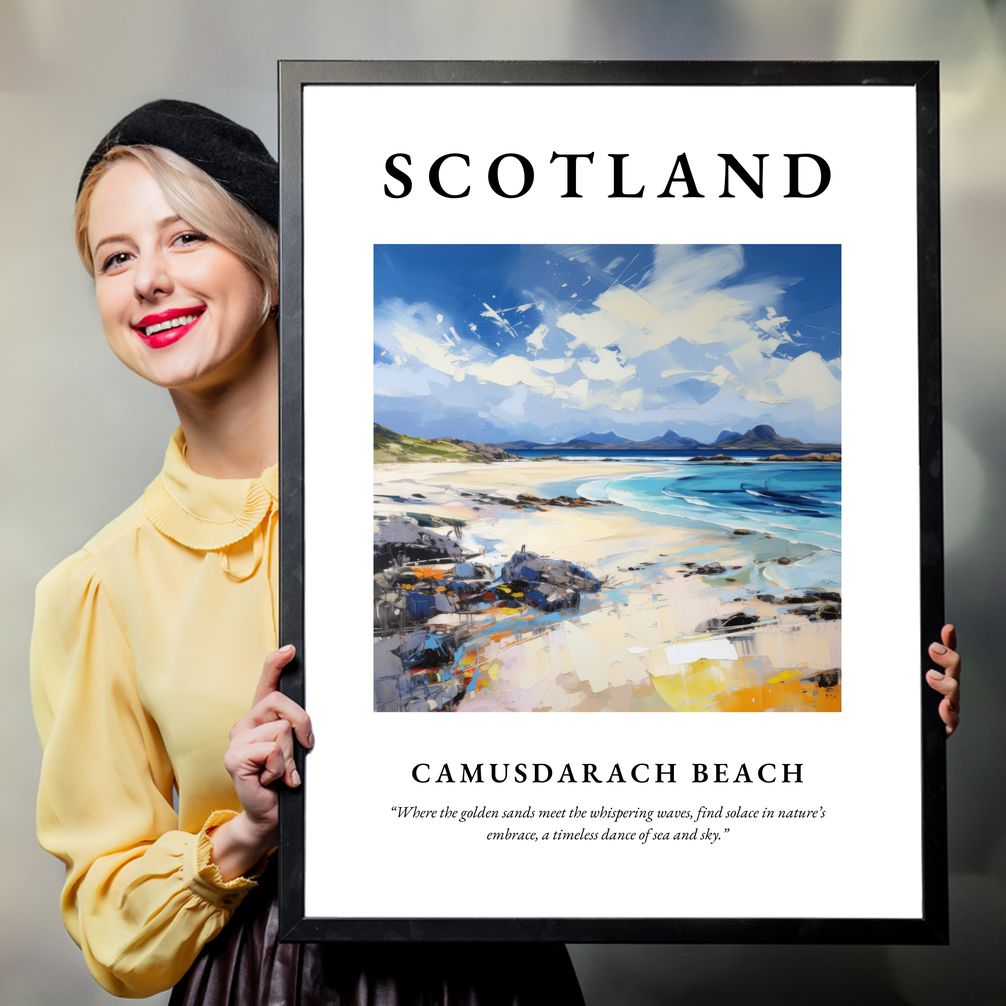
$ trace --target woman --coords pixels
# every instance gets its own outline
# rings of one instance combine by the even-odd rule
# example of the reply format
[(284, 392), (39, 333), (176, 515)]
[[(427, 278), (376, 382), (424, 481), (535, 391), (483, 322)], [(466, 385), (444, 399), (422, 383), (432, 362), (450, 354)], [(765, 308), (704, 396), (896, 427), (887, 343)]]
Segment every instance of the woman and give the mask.
[(44, 752), (38, 808), (39, 842), (67, 865), (62, 904), (64, 921), (98, 983), (117, 996), (148, 996), (175, 985), (171, 1003), (336, 1003), (360, 1001), (447, 1003), (583, 1003), (569, 959), (562, 945), (432, 947), (279, 945), (270, 852), (277, 843), (277, 785), (299, 786), (292, 740), (312, 747), (311, 721), (304, 710), (277, 691), (278, 676), (294, 654), (291, 646), (276, 650), (278, 388), (277, 271), (278, 172), (276, 164), (254, 133), (198, 105), (164, 100), (140, 108), (113, 127), (87, 163), (78, 192), (76, 234), (79, 254), (92, 276), (106, 340), (132, 371), (169, 391), (180, 419), (161, 472), (140, 500), (48, 575), (38, 589), (32, 648), (33, 703)]

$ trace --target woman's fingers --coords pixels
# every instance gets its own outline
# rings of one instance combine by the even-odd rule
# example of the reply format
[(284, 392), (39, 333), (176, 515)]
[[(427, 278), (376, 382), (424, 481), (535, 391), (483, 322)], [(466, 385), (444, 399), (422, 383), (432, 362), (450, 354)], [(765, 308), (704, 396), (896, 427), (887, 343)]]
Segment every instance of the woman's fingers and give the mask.
[(301, 706), (278, 690), (279, 679), (283, 669), (295, 655), (295, 649), (292, 644), (271, 652), (266, 658), (250, 712), (232, 728), (231, 737), (236, 732), (253, 727), (270, 720), (282, 718), (291, 723), (301, 744), (305, 747), (313, 747), (314, 739), (310, 717)]
[(959, 694), (960, 686), (956, 678), (931, 668), (926, 675), (929, 686), (943, 696), (939, 706), (939, 714), (945, 725), (947, 737), (953, 733), (959, 722)]
[(287, 645), (270, 653), (265, 660), (260, 678), (252, 704), (253, 708), (270, 693), (276, 691), (283, 668), (292, 660), (296, 653), (294, 645)]
[(303, 708), (283, 693), (277, 691), (271, 693), (249, 714), (259, 722), (264, 722), (274, 719), (283, 719), (290, 723), (302, 745), (309, 748), (314, 746), (314, 739), (310, 717)]
[[(244, 757), (244, 752), (254, 751), (259, 769), (257, 773), (261, 784), (268, 785), (281, 777), (286, 785), (292, 788), (299, 787), (301, 780), (295, 764), (291, 725), (284, 719), (274, 719), (242, 732), (232, 739), (231, 750), (238, 752), (238, 757)], [(278, 761), (272, 755), (273, 749), (278, 753)]]
[(929, 654), (932, 660), (942, 668), (944, 672), (955, 679), (959, 678), (961, 659), (959, 654), (953, 649), (941, 643), (932, 643), (929, 648)]
[(950, 649), (957, 650), (957, 639), (955, 626), (951, 624), (946, 624), (941, 631), (941, 637), (942, 643)]
[(928, 685), (944, 696), (939, 706), (939, 714), (945, 725), (947, 736), (951, 735), (958, 726), (960, 717), (960, 684), (961, 658), (956, 651), (957, 641), (955, 627), (948, 624), (941, 631), (941, 642), (931, 644), (929, 648), (929, 656), (942, 670), (930, 669), (926, 676)]
[(949, 624), (943, 627), (941, 631), (941, 642), (935, 642), (929, 645), (929, 655), (944, 671), (948, 676), (958, 679), (960, 674), (961, 660), (960, 655), (956, 652), (957, 642), (955, 627)]
[(960, 685), (956, 679), (939, 671), (932, 669), (927, 672), (927, 679), (931, 687), (949, 700), (952, 707), (957, 711), (957, 701)]
[[(266, 658), (250, 712), (231, 728), (229, 745), (224, 757), (224, 764), (231, 777), (245, 815), (234, 820), (248, 820), (258, 832), (268, 836), (268, 845), (272, 844), (278, 828), (278, 794), (273, 784), (281, 780), (289, 787), (299, 787), (302, 783), (294, 761), (294, 731), (306, 747), (313, 744), (310, 718), (298, 704), (277, 690), (280, 676), (295, 654), (293, 645), (272, 652)], [(223, 825), (215, 834), (226, 829)]]
[(243, 732), (254, 728), (262, 724), (279, 720), (285, 720), (293, 727), (300, 742), (304, 747), (314, 747), (311, 719), (303, 708), (283, 693), (275, 691), (268, 694), (258, 703), (231, 729), (231, 738)]
[(287, 762), (280, 745), (273, 743), (263, 765), (262, 771), (259, 776), (259, 781), (264, 787), (284, 777), (286, 770)]
[(259, 786), (267, 786), (283, 776), (286, 765), (281, 745), (273, 740), (263, 740), (234, 746), (228, 749), (224, 759), (225, 766), (237, 784), (241, 781), (250, 782), (256, 779)]
[(246, 810), (261, 815), (274, 813), (275, 794), (267, 794), (263, 789), (281, 779), (291, 788), (300, 787), (301, 781), (295, 762), (293, 738), (295, 734), (304, 747), (312, 747), (314, 742), (310, 718), (302, 707), (277, 689), (282, 670), (296, 654), (293, 646), (286, 646), (269, 654), (265, 660), (251, 710), (230, 730), (230, 743), (225, 758), (225, 766), (233, 778), (241, 801)]

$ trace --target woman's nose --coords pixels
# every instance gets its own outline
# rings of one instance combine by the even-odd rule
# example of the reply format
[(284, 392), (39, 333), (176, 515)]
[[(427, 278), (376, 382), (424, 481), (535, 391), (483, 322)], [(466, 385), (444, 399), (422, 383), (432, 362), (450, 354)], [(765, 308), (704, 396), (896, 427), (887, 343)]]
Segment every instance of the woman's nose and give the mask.
[(134, 287), (137, 299), (141, 301), (155, 301), (173, 292), (173, 282), (170, 275), (169, 265), (164, 254), (157, 250), (140, 255), (134, 273)]

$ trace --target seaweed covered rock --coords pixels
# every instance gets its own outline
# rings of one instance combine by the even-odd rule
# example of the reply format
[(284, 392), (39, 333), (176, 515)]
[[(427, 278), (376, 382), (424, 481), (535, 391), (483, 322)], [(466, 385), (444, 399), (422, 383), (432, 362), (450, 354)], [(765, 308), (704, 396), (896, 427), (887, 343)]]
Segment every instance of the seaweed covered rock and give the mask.
[(750, 612), (736, 612), (722, 618), (716, 617), (708, 620), (699, 627), (698, 631), (710, 632), (721, 631), (729, 633), (735, 633), (741, 631), (748, 626), (758, 623), (760, 620), (758, 616)]
[(515, 583), (520, 586), (526, 603), (543, 611), (553, 611), (578, 607), (581, 593), (598, 591), (602, 585), (601, 581), (587, 569), (572, 562), (544, 557), (532, 552), (522, 551), (513, 554), (501, 571), (501, 579), (512, 587)]
[(374, 571), (379, 572), (395, 565), (419, 564), (447, 559), (462, 560), (465, 553), (459, 543), (432, 529), (420, 526), (418, 522), (407, 517), (393, 516), (381, 521), (374, 535)]
[(758, 459), (758, 461), (765, 462), (841, 462), (842, 458), (840, 453), (836, 452), (827, 454), (823, 454), (819, 452), (811, 452), (806, 454), (793, 456), (784, 454), (776, 454)]

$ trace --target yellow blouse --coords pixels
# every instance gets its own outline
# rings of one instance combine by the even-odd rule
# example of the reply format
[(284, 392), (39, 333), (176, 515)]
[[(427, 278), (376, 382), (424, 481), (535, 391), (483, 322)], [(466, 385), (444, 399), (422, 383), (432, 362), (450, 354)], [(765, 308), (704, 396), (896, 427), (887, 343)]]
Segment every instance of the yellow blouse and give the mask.
[[(44, 578), (38, 586), (31, 654), (32, 695), (36, 722), (44, 750), (37, 814), (39, 842), (67, 865), (61, 903), (65, 926), (83, 951), (89, 969), (103, 988), (119, 996), (145, 997), (173, 986), (185, 974), (203, 945), (219, 933), (255, 881), (244, 877), (225, 882), (209, 858), (211, 846), (205, 831), (241, 810), (223, 761), (230, 727), (248, 712), (265, 655), (276, 646), (278, 586), (278, 468), (272, 467), (255, 480), (218, 480), (194, 474), (185, 461), (181, 430), (171, 438), (163, 469), (141, 499)], [(173, 785), (177, 791), (178, 811), (173, 810)]]

